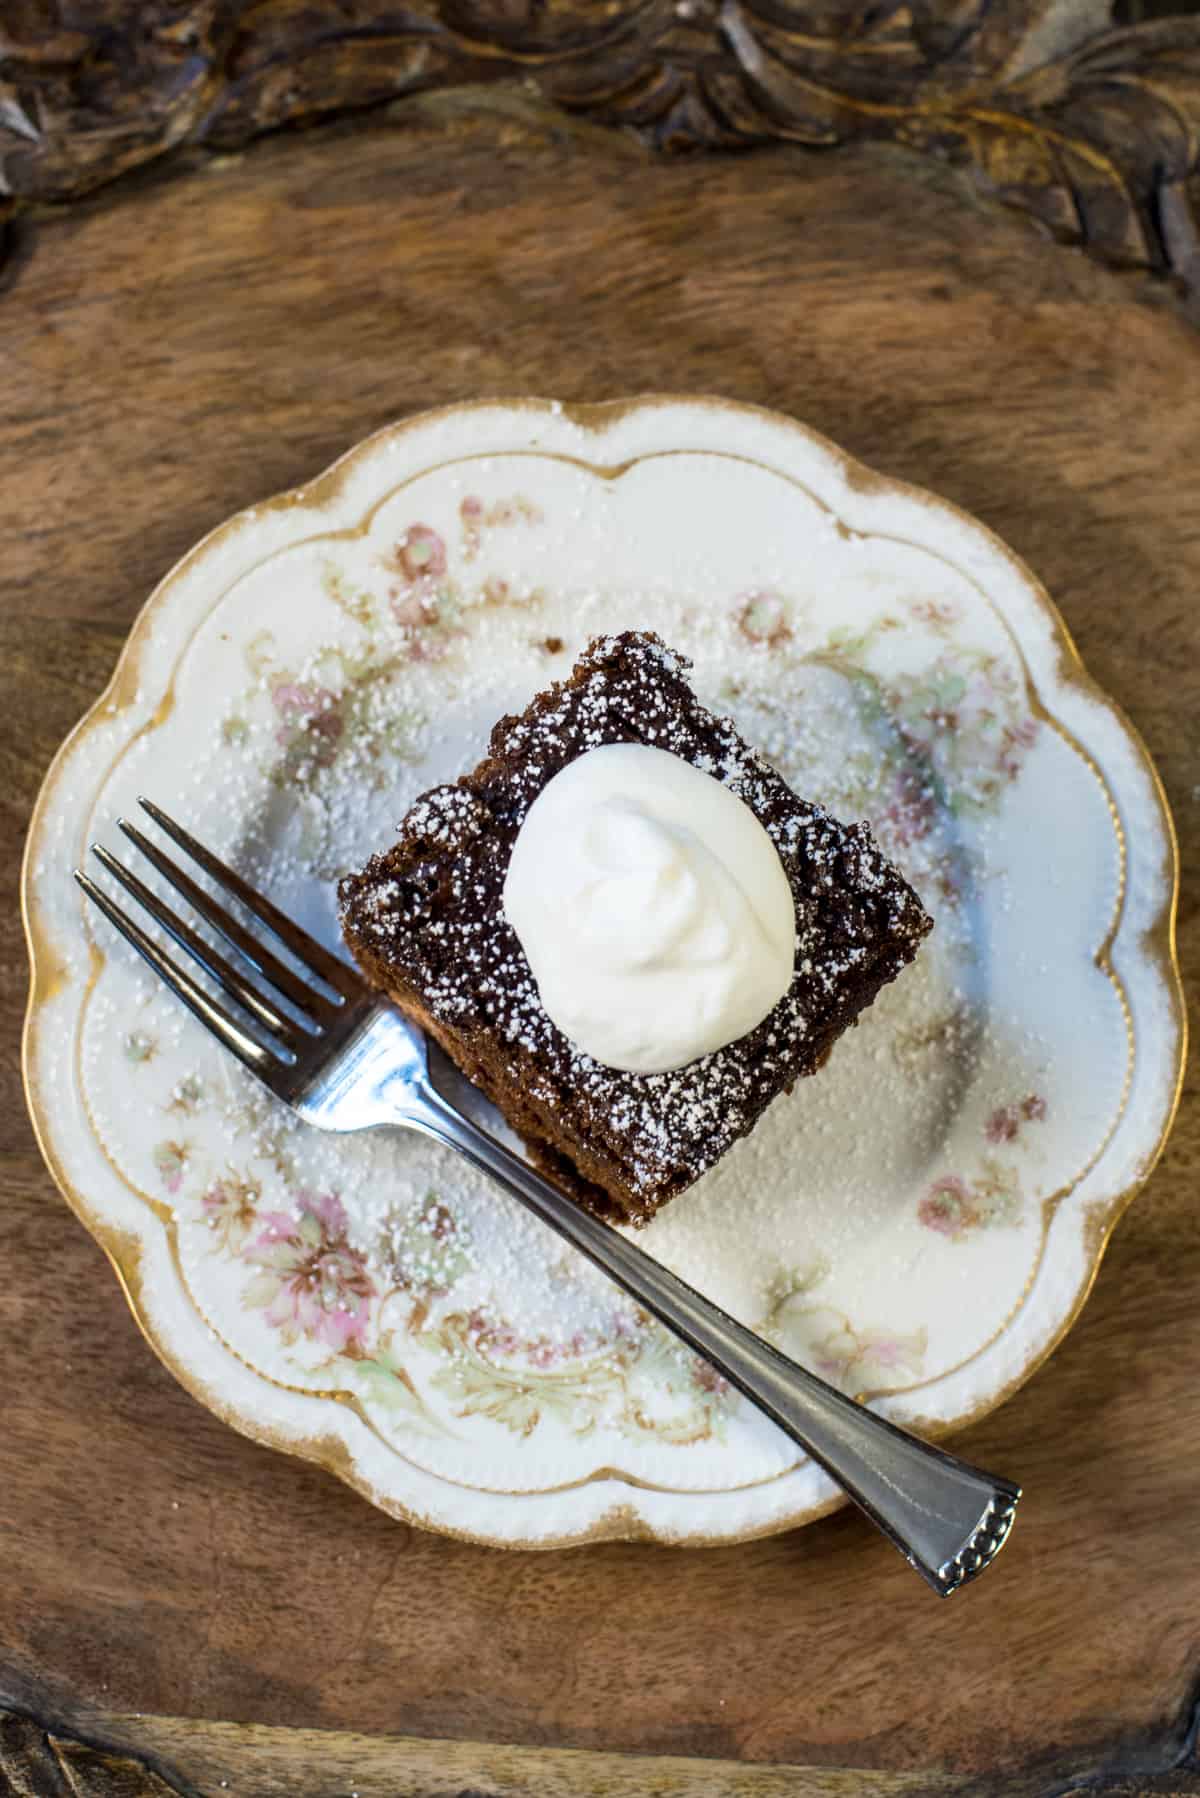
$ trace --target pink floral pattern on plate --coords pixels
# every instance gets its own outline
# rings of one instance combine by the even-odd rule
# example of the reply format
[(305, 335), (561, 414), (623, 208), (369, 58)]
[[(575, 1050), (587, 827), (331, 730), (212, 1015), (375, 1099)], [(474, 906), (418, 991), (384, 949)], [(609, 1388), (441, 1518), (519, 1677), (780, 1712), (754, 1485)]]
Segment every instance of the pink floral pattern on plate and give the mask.
[(280, 1332), (283, 1341), (290, 1344), (303, 1335), (344, 1355), (362, 1355), (375, 1285), (367, 1270), (365, 1256), (348, 1242), (346, 1212), (337, 1194), (318, 1195), (303, 1191), (295, 1194), (295, 1213), (269, 1212), (260, 1218), (263, 1228), (241, 1250), (241, 1258), (259, 1271), (243, 1291), (243, 1304), (263, 1311), (265, 1321)]
[[(976, 1231), (1019, 1222), (1023, 1213), (1025, 1197), (1019, 1167), (985, 1154), (977, 1171), (970, 1175), (947, 1173), (937, 1178), (917, 1205), (918, 1220), (928, 1229), (957, 1243)], [(1028, 1093), (1021, 1099), (992, 1109), (983, 1128), (986, 1142), (995, 1145), (1016, 1143), (1026, 1127), (1046, 1121), (1047, 1101), (1038, 1093)]]

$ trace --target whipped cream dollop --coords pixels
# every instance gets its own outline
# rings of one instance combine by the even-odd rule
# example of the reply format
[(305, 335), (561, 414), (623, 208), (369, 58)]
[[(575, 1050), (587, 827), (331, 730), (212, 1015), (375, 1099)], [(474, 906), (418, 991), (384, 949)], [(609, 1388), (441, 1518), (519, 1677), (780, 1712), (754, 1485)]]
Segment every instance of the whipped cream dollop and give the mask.
[(504, 910), (526, 953), (545, 1011), (576, 1047), (604, 1065), (643, 1074), (678, 1068), (743, 1036), (761, 1022), (789, 988), (795, 959), (795, 907), (787, 878), (769, 835), (746, 804), (721, 782), (667, 751), (639, 744), (613, 744), (586, 751), (551, 779), (533, 803), (516, 838), (504, 888)]

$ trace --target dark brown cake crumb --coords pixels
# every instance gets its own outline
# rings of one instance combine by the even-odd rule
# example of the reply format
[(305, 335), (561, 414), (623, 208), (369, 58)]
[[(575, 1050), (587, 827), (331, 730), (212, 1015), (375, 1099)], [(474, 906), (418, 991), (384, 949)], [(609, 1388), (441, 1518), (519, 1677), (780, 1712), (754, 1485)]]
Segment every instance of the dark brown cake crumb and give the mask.
[[(400, 841), (340, 884), (344, 936), (366, 975), (433, 1034), (464, 1073), (495, 1102), (543, 1169), (590, 1208), (617, 1221), (641, 1223), (700, 1176), (751, 1129), (772, 1098), (821, 1065), (836, 1039), (914, 955), (933, 924), (913, 890), (876, 847), (867, 824), (844, 825), (797, 796), (726, 720), (701, 707), (685, 681), (688, 663), (649, 632), (594, 639), (567, 679), (538, 694), (523, 714), (498, 721), (486, 756), (472, 772), (419, 798), (402, 823)], [(605, 1067), (574, 1047), (544, 1012), (522, 948), (502, 911), (502, 893), (513, 843), (534, 798), (562, 767), (592, 747), (632, 741), (668, 750), (728, 785), (754, 812), (777, 849), (796, 902), (796, 973), (787, 994), (750, 1034), (676, 1071), (645, 1075)]]

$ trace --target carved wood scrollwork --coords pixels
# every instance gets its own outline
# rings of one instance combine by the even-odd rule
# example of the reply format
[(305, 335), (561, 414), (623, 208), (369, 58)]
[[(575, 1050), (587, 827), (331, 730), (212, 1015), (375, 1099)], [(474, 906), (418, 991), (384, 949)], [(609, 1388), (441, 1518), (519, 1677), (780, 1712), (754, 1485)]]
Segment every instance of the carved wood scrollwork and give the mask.
[(456, 85), (525, 77), (548, 102), (634, 132), (662, 151), (729, 149), (780, 141), (824, 149), (862, 138), (890, 140), (963, 167), (986, 194), (1031, 214), (1055, 234), (1119, 265), (1148, 268), (1200, 287), (1200, 17), (1180, 15), (1110, 29), (1111, 8), (1097, 0), (626, 0), (212, 0), (154, 0), (76, 10), (63, 0), (10, 0), (0, 20), (0, 221), (23, 203), (69, 200), (183, 145), (235, 149), (263, 131)]

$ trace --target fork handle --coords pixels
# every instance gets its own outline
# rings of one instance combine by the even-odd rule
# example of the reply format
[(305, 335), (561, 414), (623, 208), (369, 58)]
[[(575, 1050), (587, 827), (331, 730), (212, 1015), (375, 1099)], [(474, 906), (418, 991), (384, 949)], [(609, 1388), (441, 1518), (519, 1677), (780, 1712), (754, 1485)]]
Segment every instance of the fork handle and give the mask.
[(681, 1280), (635, 1244), (579, 1207), (508, 1149), (457, 1111), (429, 1085), (404, 1100), (404, 1121), (462, 1153), (586, 1257), (701, 1356), (831, 1476), (943, 1597), (982, 1571), (998, 1553), (1011, 1527), (1021, 1487), (979, 1470), (894, 1426), (798, 1365)]

